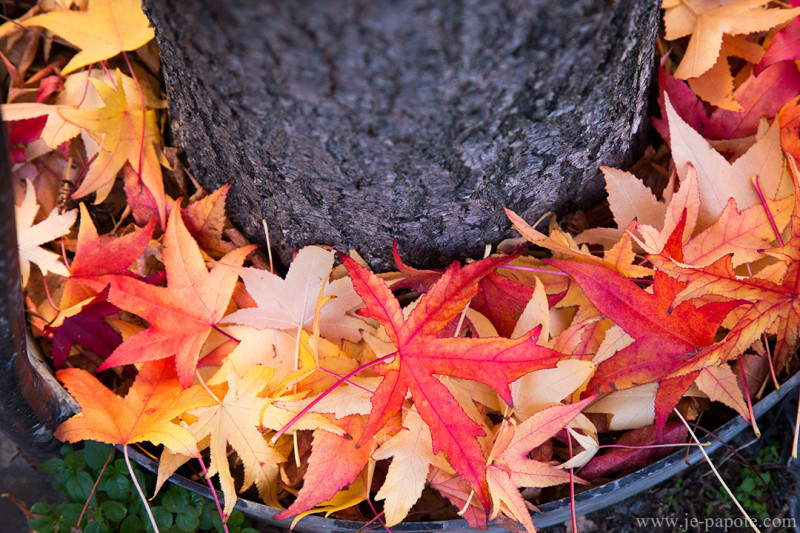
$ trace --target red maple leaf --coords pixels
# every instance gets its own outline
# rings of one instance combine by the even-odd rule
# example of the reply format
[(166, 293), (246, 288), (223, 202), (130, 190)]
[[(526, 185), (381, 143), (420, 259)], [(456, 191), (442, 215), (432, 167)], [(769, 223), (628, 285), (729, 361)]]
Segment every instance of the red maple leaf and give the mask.
[(707, 139), (730, 139), (744, 137), (755, 134), (762, 116), (773, 118), (788, 101), (795, 97), (800, 89), (800, 74), (793, 61), (781, 61), (766, 68), (757, 76), (751, 76), (734, 92), (734, 97), (742, 107), (743, 111), (732, 111), (720, 108), (708, 115), (705, 110), (703, 103), (685, 82), (674, 77), (662, 66), (659, 70), (659, 94), (658, 101), (663, 119), (653, 119), (654, 125), (664, 139), (669, 140), (669, 130), (666, 119), (666, 107), (664, 94), (668, 95), (679, 116)]
[(507, 404), (513, 405), (509, 384), (532, 370), (554, 367), (563, 354), (536, 345), (537, 329), (515, 340), (500, 338), (439, 338), (439, 334), (451, 320), (455, 318), (478, 292), (478, 281), (514, 257), (486, 258), (463, 267), (454, 262), (421, 299), (406, 321), (399, 303), (382, 279), (344, 255), (342, 261), (348, 270), (356, 291), (365, 302), (366, 308), (359, 311), (361, 315), (381, 322), (397, 350), (394, 360), (377, 368), (384, 376), (372, 399), (372, 409), (359, 445), (363, 445), (394, 416), (399, 412), (409, 390), (420, 415), (431, 430), (434, 454), (443, 450), (461, 476), (471, 484), (484, 507), (488, 509), (490, 501), (486, 481), (486, 459), (477, 438), (485, 434), (483, 429), (469, 417), (449, 390), (434, 375), (442, 375), (479, 381), (492, 387)]
[[(688, 363), (682, 356), (695, 353), (702, 347), (711, 345), (722, 322), (730, 311), (741, 304), (741, 300), (708, 303), (698, 308), (690, 301), (673, 307), (673, 300), (686, 285), (669, 277), (662, 272), (655, 272), (652, 294), (643, 290), (627, 278), (603, 266), (572, 261), (551, 259), (544, 261), (557, 267), (571, 276), (594, 306), (605, 316), (611, 319), (633, 338), (634, 342), (599, 364), (587, 387), (586, 394), (624, 389), (651, 382), (659, 382), (655, 403), (655, 416), (657, 433), (662, 437), (664, 426), (673, 408), (696, 378), (700, 371), (682, 373), (678, 370)], [(680, 241), (685, 223), (685, 214), (666, 246), (667, 252), (681, 258)]]
[(80, 221), (75, 255), (70, 265), (70, 276), (66, 281), (61, 306), (68, 307), (94, 295), (85, 290), (77, 279), (83, 278), (110, 275), (120, 275), (133, 276), (127, 269), (142, 253), (152, 237), (155, 227), (155, 219), (151, 219), (147, 225), (123, 236), (99, 236), (95, 226), (85, 205), (80, 203)]
[(340, 490), (354, 481), (370, 460), (371, 447), (357, 447), (357, 440), (363, 428), (363, 417), (359, 415), (349, 415), (338, 424), (349, 433), (344, 436), (336, 435), (324, 429), (316, 429), (313, 434), (312, 451), (308, 461), (308, 469), (303, 477), (304, 483), (291, 506), (277, 515), (276, 519), (280, 520), (295, 516), (314, 507), (324, 501), (331, 499)]
[(117, 331), (104, 321), (103, 317), (117, 313), (119, 309), (107, 301), (108, 287), (76, 314), (65, 318), (61, 326), (53, 327), (48, 326), (45, 331), (48, 335), (53, 334), (52, 349), (53, 365), (58, 369), (63, 366), (73, 345), (78, 344), (89, 348), (101, 357), (106, 358), (117, 348), (122, 341), (122, 337)]

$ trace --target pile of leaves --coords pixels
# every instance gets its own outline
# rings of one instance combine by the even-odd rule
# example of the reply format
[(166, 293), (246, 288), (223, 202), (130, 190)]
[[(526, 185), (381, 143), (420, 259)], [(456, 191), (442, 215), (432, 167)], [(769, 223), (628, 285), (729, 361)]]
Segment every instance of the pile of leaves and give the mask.
[(794, 159), (800, 157), (800, 7), (757, 0), (665, 0), (659, 91), (660, 117), (653, 120), (665, 143), (650, 150), (631, 172), (603, 167), (614, 227), (586, 227), (586, 212), (568, 218), (575, 236), (551, 219), (545, 232), (507, 212), (520, 237), (500, 243), (495, 254), (437, 271), (405, 266), (395, 247), (396, 272), (375, 275), (354, 252), (308, 247), (298, 251), (284, 278), (274, 273), (271, 259), (232, 228), (225, 215), (226, 188), (204, 192), (161, 139), (164, 113), (153, 33), (136, 0), (43, 0), (0, 28), (0, 43), (9, 77), (8, 103), (1, 107), (12, 147), (22, 277), (30, 328), (83, 411), (59, 427), (55, 436), (65, 441), (160, 445), (159, 487), (181, 466), (195, 458), (224, 492), (223, 516), (230, 516), (239, 492), (252, 487), (283, 519), (317, 513), (393, 525), (404, 520), (440, 518), (450, 504), (472, 527), (484, 528), (488, 520), (533, 532), (530, 511), (552, 488), (599, 485), (671, 450), (650, 445), (686, 443), (688, 427), (679, 418), (696, 420), (714, 406), (732, 410), (753, 423), (751, 402), (782, 375), (795, 370), (800, 312), (800, 179)]

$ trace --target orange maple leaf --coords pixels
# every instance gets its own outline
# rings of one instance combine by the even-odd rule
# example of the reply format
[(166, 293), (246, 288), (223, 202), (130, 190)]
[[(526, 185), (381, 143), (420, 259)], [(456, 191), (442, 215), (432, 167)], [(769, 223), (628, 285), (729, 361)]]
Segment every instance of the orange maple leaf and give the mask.
[(134, 313), (148, 321), (151, 327), (133, 336), (120, 345), (98, 369), (103, 370), (116, 366), (160, 359), (174, 356), (179, 378), (185, 388), (191, 385), (200, 352), (213, 327), (222, 319), (228, 306), (237, 278), (235, 268), (241, 266), (247, 255), (254, 250), (255, 246), (242, 247), (227, 254), (208, 272), (199, 248), (182, 221), (177, 201), (173, 207), (164, 237), (164, 261), (168, 287), (159, 287), (127, 276), (115, 275), (80, 278), (75, 279), (98, 291), (110, 283), (109, 301), (121, 309)]
[(342, 261), (348, 270), (355, 289), (367, 306), (358, 312), (381, 323), (397, 349), (395, 360), (378, 368), (384, 377), (371, 400), (373, 407), (359, 445), (363, 445), (400, 410), (409, 390), (419, 414), (431, 430), (434, 454), (443, 450), (456, 470), (471, 484), (486, 509), (489, 505), (485, 458), (477, 437), (485, 435), (484, 430), (467, 415), (456, 399), (434, 375), (444, 375), (483, 382), (493, 388), (507, 404), (513, 405), (509, 384), (527, 373), (537, 369), (554, 367), (563, 354), (536, 345), (537, 329), (517, 339), (491, 338), (438, 338), (440, 333), (477, 293), (479, 280), (514, 256), (488, 258), (462, 267), (454, 262), (422, 298), (406, 321), (399, 303), (383, 280), (348, 257), (343, 256)]
[(524, 525), (527, 531), (535, 532), (530, 513), (517, 487), (546, 487), (570, 482), (569, 471), (529, 458), (531, 451), (544, 443), (576, 417), (587, 404), (595, 400), (596, 395), (572, 404), (553, 406), (538, 412), (521, 424), (514, 426), (509, 425), (505, 421), (498, 431), (487, 472), (493, 499), (493, 511), (490, 518), (494, 519), (502, 510)]
[(308, 468), (304, 477), (303, 486), (291, 506), (276, 516), (278, 520), (294, 516), (310, 509), (322, 502), (330, 499), (340, 490), (354, 481), (369, 461), (371, 450), (369, 446), (357, 446), (359, 436), (364, 428), (363, 415), (351, 415), (342, 419), (339, 424), (349, 435), (337, 435), (323, 429), (316, 429), (313, 434), (312, 451), (308, 461)]
[(213, 404), (214, 400), (201, 386), (183, 390), (177, 378), (174, 366), (167, 359), (143, 364), (127, 395), (123, 398), (110, 391), (91, 374), (81, 369), (61, 369), (57, 375), (81, 407), (82, 411), (60, 425), (54, 435), (62, 441), (76, 442), (89, 439), (112, 444), (130, 444), (146, 441), (164, 445), (174, 452), (194, 457), (198, 454), (196, 438), (185, 428), (171, 421), (187, 410)]
[(769, 329), (777, 335), (773, 355), (774, 367), (779, 368), (786, 364), (800, 337), (800, 251), (800, 182), (794, 161), (790, 156), (790, 165), (796, 192), (790, 239), (782, 246), (762, 251), (785, 263), (785, 271), (779, 280), (766, 279), (757, 275), (741, 278), (735, 274), (732, 255), (724, 256), (714, 263), (704, 268), (692, 268), (676, 263), (680, 258), (668, 257), (663, 254), (649, 256), (650, 261), (658, 268), (687, 285), (676, 297), (676, 303), (710, 294), (723, 298), (747, 300), (753, 303), (740, 318), (723, 341), (698, 352), (676, 375), (720, 364), (740, 354)]

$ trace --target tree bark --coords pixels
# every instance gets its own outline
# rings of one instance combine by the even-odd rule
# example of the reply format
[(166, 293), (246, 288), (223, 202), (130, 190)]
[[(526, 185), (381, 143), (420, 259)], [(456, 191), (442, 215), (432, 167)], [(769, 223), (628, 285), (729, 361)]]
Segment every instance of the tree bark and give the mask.
[(271, 245), (287, 263), (296, 249), (308, 244), (327, 244), (341, 250), (356, 249), (376, 269), (391, 268), (391, 240), (397, 237), (403, 257), (416, 266), (441, 266), (454, 259), (483, 254), (484, 245), (512, 235), (502, 208), (506, 206), (532, 221), (546, 211), (565, 212), (600, 200), (604, 186), (597, 166), (629, 165), (645, 143), (659, 11), (656, 0), (497, 0), (307, 0), (303, 1), (257, 0), (144, 0), (145, 9), (155, 28), (165, 75), (172, 141), (182, 148), (192, 173), (210, 189), (233, 181), (228, 207), (231, 220), (253, 241), (265, 243), (261, 219), (269, 221)]

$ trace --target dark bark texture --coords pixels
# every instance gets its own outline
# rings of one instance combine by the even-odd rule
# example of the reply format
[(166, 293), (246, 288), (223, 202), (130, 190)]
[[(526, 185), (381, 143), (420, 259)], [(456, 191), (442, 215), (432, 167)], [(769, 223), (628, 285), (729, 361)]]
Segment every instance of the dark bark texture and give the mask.
[(403, 257), (415, 266), (442, 266), (455, 259), (482, 254), (484, 245), (512, 235), (502, 207), (508, 207), (532, 221), (548, 209), (562, 213), (600, 200), (603, 188), (598, 165), (625, 166), (641, 147), (646, 129), (659, 12), (656, 0), (302, 0), (144, 0), (145, 9), (155, 28), (165, 73), (172, 141), (184, 150), (189, 167), (202, 183), (212, 189), (230, 181), (234, 184), (228, 205), (230, 218), (252, 241), (263, 242), (262, 216), (270, 223), (270, 241), (285, 263), (300, 246), (323, 243), (344, 251), (354, 247), (376, 269), (391, 268), (391, 240), (397, 237)]

